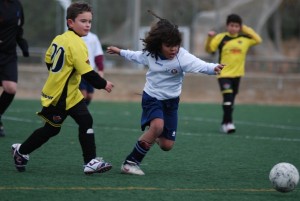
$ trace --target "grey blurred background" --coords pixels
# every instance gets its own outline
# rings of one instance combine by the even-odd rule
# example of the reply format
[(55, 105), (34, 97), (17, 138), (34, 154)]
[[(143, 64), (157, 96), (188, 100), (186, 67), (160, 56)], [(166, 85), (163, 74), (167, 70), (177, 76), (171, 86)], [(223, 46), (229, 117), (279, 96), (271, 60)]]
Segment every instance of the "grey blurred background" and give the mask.
[[(156, 14), (177, 24), (182, 32), (184, 40), (182, 45), (192, 53), (206, 61), (216, 61), (216, 57), (204, 52), (204, 42), (208, 31), (212, 29), (220, 32), (225, 30), (225, 23), (227, 15), (233, 13), (240, 14), (245, 24), (250, 26), (258, 32), (263, 38), (263, 44), (251, 48), (247, 58), (246, 67), (246, 76), (241, 86), (241, 94), (238, 99), (243, 102), (283, 103), (300, 104), (300, 0), (86, 0), (93, 6), (93, 16), (92, 31), (98, 35), (105, 50), (108, 45), (114, 45), (127, 49), (137, 50), (143, 48), (140, 39), (144, 37), (150, 26), (155, 20), (146, 10), (152, 9)], [(39, 97), (39, 92), (46, 78), (47, 74), (43, 60), (45, 51), (55, 36), (64, 32), (66, 27), (64, 4), (72, 0), (20, 0), (23, 4), (25, 15), (25, 24), (24, 29), (25, 37), (29, 42), (31, 58), (19, 57), (20, 85), (18, 93), (20, 97)], [(105, 66), (106, 72), (105, 76), (113, 81), (117, 80), (117, 86), (123, 86), (115, 89), (115, 93), (109, 96), (100, 94), (100, 99), (110, 99), (121, 100), (121, 96), (126, 100), (140, 100), (134, 94), (142, 89), (144, 81), (144, 70), (128, 62), (117, 56), (105, 54)], [(183, 100), (202, 101), (220, 101), (218, 87), (214, 78), (195, 78), (186, 79), (184, 87), (195, 88), (201, 92), (200, 94), (183, 89)], [(196, 83), (202, 83), (198, 87)]]
[[(254, 28), (263, 37), (264, 41), (262, 45), (256, 47), (250, 54), (264, 58), (277, 59), (287, 58), (285, 59), (299, 58), (300, 54), (299, 48), (300, 28), (300, 0), (188, 0), (87, 0), (93, 7), (93, 18), (92, 31), (98, 34), (104, 48), (108, 45), (117, 45), (127, 49), (141, 49), (140, 39), (155, 19), (147, 13), (148, 8), (152, 10), (162, 17), (168, 19), (183, 28), (185, 39), (183, 45), (194, 54), (201, 57), (210, 57), (203, 50), (204, 40), (208, 31), (212, 29), (223, 32), (226, 16), (231, 13), (236, 13), (242, 16), (244, 23)], [(25, 36), (29, 42), (31, 51), (37, 54), (47, 48), (52, 39), (65, 30), (64, 9), (62, 5), (63, 0), (20, 0), (23, 4), (25, 13)]]

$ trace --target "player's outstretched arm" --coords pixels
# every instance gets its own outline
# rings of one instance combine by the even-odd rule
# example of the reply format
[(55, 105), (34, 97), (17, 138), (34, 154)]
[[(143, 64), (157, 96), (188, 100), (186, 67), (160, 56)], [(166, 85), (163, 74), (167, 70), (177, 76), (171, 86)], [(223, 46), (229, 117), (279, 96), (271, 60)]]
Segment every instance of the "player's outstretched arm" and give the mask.
[(82, 73), (82, 78), (84, 79), (95, 88), (98, 89), (104, 89), (108, 92), (110, 93), (111, 92), (114, 85), (112, 82), (108, 81), (101, 77), (100, 77), (98, 73), (97, 73), (93, 70), (92, 70), (87, 73), (83, 74)]
[(218, 76), (220, 74), (222, 70), (225, 66), (224, 64), (221, 64), (217, 65), (214, 69), (215, 72)]
[(120, 55), (120, 53), (121, 49), (117, 47), (114, 46), (110, 46), (108, 47), (106, 52), (110, 54), (116, 54)]

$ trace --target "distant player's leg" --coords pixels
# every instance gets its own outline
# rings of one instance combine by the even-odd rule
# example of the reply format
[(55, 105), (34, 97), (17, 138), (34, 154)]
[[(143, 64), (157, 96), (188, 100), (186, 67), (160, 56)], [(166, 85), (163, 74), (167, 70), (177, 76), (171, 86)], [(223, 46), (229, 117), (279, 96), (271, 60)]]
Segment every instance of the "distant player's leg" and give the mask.
[(5, 91), (3, 91), (0, 97), (0, 137), (6, 136), (5, 135), (4, 128), (2, 120), (2, 116), (6, 110), (12, 102), (14, 98), (15, 94), (16, 93), (8, 93)]
[(85, 174), (102, 173), (107, 171), (111, 169), (112, 165), (111, 164), (106, 162), (101, 158), (96, 158), (96, 148), (94, 132), (93, 127), (93, 121), (92, 117), (87, 108), (87, 106), (83, 100), (72, 108), (69, 111), (70, 116), (74, 119), (79, 126), (78, 131), (79, 129), (79, 141), (82, 149), (84, 164), (85, 164), (84, 171)]
[(228, 127), (233, 131), (231, 132), (235, 132), (236, 128), (234, 124), (233, 117), (233, 113), (235, 105), (235, 99), (238, 93), (240, 83), (240, 79), (242, 78), (238, 77), (236, 78), (232, 78), (232, 84), (233, 92), (232, 97), (233, 95), (232, 99), (232, 103), (231, 114), (232, 115), (231, 120)]
[(89, 84), (86, 80), (82, 79), (80, 85), (79, 84), (79, 89), (80, 89), (84, 97), (84, 98), (86, 105), (89, 105), (92, 99), (92, 98), (94, 91), (94, 90), (93, 86)]
[(225, 133), (231, 133), (235, 132), (235, 128), (232, 127), (232, 116), (233, 110), (234, 94), (232, 80), (229, 78), (220, 78), (218, 79), (223, 99), (222, 105), (223, 111), (223, 117), (221, 125), (221, 131)]
[(5, 62), (4, 64), (0, 64), (1, 69), (1, 73), (0, 77), (2, 88), (3, 86), (3, 91), (0, 97), (0, 137), (6, 136), (5, 135), (4, 128), (2, 120), (2, 116), (5, 112), (12, 102), (15, 96), (17, 89), (18, 72), (17, 71), (17, 60), (16, 56), (9, 56), (5, 59), (9, 62), (3, 61), (0, 62)]
[(93, 95), (95, 90), (93, 86), (91, 84), (87, 83), (87, 94), (85, 98), (85, 101), (87, 105), (91, 105), (90, 104), (93, 98)]

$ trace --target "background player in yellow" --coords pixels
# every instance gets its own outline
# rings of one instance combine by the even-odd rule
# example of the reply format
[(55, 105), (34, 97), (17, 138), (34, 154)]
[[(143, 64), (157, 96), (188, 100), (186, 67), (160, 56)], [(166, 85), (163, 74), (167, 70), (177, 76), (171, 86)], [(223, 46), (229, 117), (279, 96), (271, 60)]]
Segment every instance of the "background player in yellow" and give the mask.
[(79, 89), (79, 85), (81, 76), (97, 89), (104, 89), (108, 92), (112, 92), (113, 84), (100, 77), (89, 64), (87, 47), (81, 37), (87, 35), (91, 28), (92, 14), (91, 8), (88, 3), (80, 2), (75, 2), (68, 7), (66, 19), (67, 19), (68, 30), (64, 33), (55, 37), (46, 53), (45, 60), (49, 71), (49, 75), (42, 90), (41, 101), (43, 107), (41, 112), (37, 114), (45, 120), (44, 126), (35, 130), (22, 144), (12, 144), (14, 162), (17, 170), (21, 172), (25, 171), (25, 167), (29, 159), (29, 154), (44, 144), (52, 137), (56, 135), (60, 132), (61, 126), (66, 117), (70, 115), (79, 126), (79, 139), (83, 154), (84, 165), (84, 173), (88, 174), (105, 172), (111, 169), (111, 164), (106, 162), (102, 159), (96, 157), (96, 148), (93, 127), (93, 120), (84, 101), (83, 96)]
[(227, 17), (226, 26), (227, 32), (220, 33), (218, 34), (214, 31), (209, 31), (205, 46), (205, 50), (210, 53), (214, 53), (219, 50), (219, 62), (227, 66), (222, 71), (218, 76), (218, 80), (221, 92), (223, 96), (223, 118), (221, 128), (221, 132), (228, 133), (233, 133), (236, 129), (233, 120), (232, 113), (233, 115), (234, 101), (239, 89), (240, 79), (244, 76), (245, 72), (245, 65), (246, 55), (250, 47), (257, 44), (261, 43), (262, 41), (261, 37), (251, 28), (247, 26), (242, 24), (242, 20), (240, 16), (235, 14), (231, 14)]

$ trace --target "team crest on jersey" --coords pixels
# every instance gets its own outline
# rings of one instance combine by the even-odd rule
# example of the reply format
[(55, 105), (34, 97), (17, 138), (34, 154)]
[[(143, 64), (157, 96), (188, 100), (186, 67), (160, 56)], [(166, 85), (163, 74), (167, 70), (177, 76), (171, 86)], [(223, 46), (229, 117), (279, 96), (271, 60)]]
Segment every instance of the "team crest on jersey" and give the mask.
[(62, 119), (60, 115), (53, 115), (53, 117), (52, 118), (55, 123), (57, 123), (61, 121)]
[(177, 69), (172, 69), (171, 72), (173, 74), (177, 74), (178, 73)]
[(88, 64), (90, 64), (90, 61), (88, 60), (85, 62)]
[(224, 83), (223, 86), (224, 89), (230, 89), (230, 84), (226, 83)]
[(242, 50), (241, 52), (241, 49), (237, 48), (233, 48), (229, 50), (231, 51), (230, 52), (233, 54), (241, 54)]

